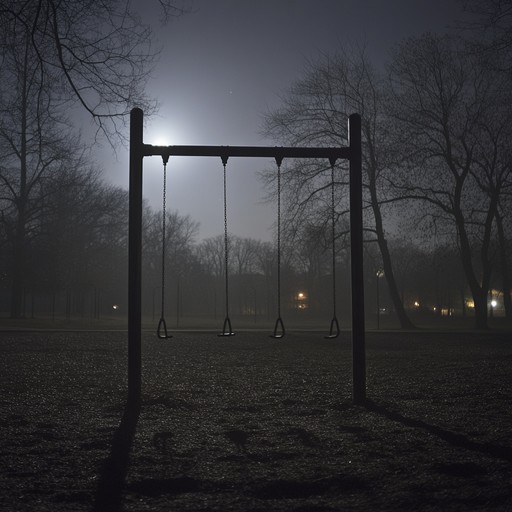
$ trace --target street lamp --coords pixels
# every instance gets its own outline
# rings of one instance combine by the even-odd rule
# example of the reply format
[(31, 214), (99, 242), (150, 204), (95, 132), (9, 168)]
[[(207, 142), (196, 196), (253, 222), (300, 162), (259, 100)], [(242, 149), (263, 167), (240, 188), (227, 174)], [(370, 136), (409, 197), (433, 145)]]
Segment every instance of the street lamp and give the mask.
[(495, 300), (491, 300), (490, 304), (491, 306), (490, 311), (490, 315), (491, 319), (493, 317), (494, 309), (497, 305), (497, 301)]

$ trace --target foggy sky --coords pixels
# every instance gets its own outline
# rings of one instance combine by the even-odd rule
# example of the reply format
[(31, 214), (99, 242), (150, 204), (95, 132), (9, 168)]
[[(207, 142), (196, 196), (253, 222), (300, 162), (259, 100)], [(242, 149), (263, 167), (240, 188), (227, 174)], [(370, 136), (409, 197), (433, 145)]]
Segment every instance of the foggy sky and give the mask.
[[(366, 42), (369, 52), (376, 64), (384, 63), (392, 47), (404, 37), (428, 31), (439, 32), (446, 30), (448, 24), (461, 15), (459, 0), (193, 0), (193, 12), (162, 26), (157, 0), (135, 0), (145, 21), (150, 22), (162, 51), (160, 61), (150, 81), (148, 92), (161, 103), (159, 115), (146, 124), (144, 142), (152, 144), (229, 145), (278, 145), (276, 141), (264, 140), (260, 134), (263, 113), (279, 105), (279, 95), (303, 75), (305, 62), (323, 52), (334, 52), (344, 44)], [(223, 229), (222, 190), (222, 167), (220, 159), (174, 157), (169, 160), (167, 207), (200, 222), (199, 239), (221, 234)], [(257, 178), (257, 171), (272, 165), (272, 160), (250, 159), (231, 159), (228, 163), (228, 231), (239, 236), (271, 240), (275, 212), (272, 204), (263, 204), (265, 192)], [(116, 158), (106, 146), (97, 156), (109, 182), (128, 188), (128, 152), (121, 147)], [(154, 209), (161, 209), (162, 165), (160, 157), (145, 157), (144, 162), (144, 194)]]

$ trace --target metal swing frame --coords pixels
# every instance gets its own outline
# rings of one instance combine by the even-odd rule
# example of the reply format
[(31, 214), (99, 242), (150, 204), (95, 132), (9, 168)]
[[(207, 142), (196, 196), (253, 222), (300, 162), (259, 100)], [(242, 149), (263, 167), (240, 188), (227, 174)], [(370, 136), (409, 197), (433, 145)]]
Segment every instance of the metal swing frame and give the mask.
[(352, 318), (352, 362), (353, 378), (352, 399), (355, 404), (363, 404), (366, 400), (366, 361), (365, 338), (363, 252), (362, 193), (361, 120), (359, 113), (350, 115), (348, 124), (349, 146), (336, 148), (234, 146), (156, 146), (143, 143), (143, 111), (136, 107), (130, 113), (129, 200), (128, 309), (128, 402), (135, 406), (140, 403), (142, 374), (141, 341), (141, 326), (142, 250), (143, 158), (149, 156), (160, 156), (165, 159), (171, 156), (186, 156), (219, 157), (224, 160), (230, 157), (254, 157), (279, 159), (288, 158), (324, 158), (332, 162), (340, 159), (349, 160), (350, 202), (351, 278)]

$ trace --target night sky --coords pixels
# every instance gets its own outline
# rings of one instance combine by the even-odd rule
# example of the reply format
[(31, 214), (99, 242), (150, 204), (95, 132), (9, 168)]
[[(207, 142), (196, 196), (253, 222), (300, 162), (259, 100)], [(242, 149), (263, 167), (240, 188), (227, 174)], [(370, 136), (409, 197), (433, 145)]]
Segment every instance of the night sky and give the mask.
[[(366, 42), (370, 54), (377, 65), (385, 62), (392, 47), (404, 37), (429, 31), (444, 32), (461, 14), (460, 0), (192, 0), (192, 12), (162, 25), (157, 0), (135, 0), (145, 22), (151, 23), (157, 43), (162, 46), (161, 58), (149, 83), (148, 92), (161, 103), (159, 114), (147, 123), (143, 142), (154, 144), (227, 145), (278, 145), (277, 141), (265, 140), (260, 134), (263, 113), (279, 105), (279, 96), (295, 81), (303, 77), (306, 60), (313, 60), (321, 52), (333, 53), (345, 44)], [(174, 157), (168, 164), (168, 207), (200, 222), (199, 239), (221, 234), (223, 229), (222, 188), (222, 167), (220, 159)], [(265, 193), (257, 177), (257, 171), (272, 165), (272, 160), (250, 159), (232, 159), (228, 162), (229, 230), (236, 235), (271, 241), (275, 213), (272, 205), (262, 203)], [(128, 188), (128, 151), (121, 147), (116, 158), (106, 145), (97, 156), (108, 181)], [(146, 157), (144, 161), (144, 193), (155, 210), (160, 208), (162, 170), (161, 157)]]

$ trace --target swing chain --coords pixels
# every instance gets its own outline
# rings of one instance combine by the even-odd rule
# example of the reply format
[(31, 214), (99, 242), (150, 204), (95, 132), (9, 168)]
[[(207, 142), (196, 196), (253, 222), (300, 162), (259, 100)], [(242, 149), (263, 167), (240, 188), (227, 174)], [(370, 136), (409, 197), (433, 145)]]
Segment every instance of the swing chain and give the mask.
[(278, 167), (277, 180), (277, 223), (278, 221), (277, 229), (277, 266), (278, 288), (278, 317), (281, 317), (281, 164), (282, 160), (275, 159)]
[(340, 331), (339, 324), (336, 313), (337, 309), (336, 304), (336, 254), (335, 229), (335, 220), (336, 222), (335, 213), (335, 164), (336, 160), (333, 158), (329, 158), (329, 161), (331, 169), (331, 230), (332, 252), (332, 293), (333, 315), (330, 326), (330, 331), (326, 339), (338, 338)]
[(227, 169), (228, 155), (222, 155), (221, 158), (223, 166), (223, 185), (224, 207), (224, 234), (225, 262), (224, 260), (225, 268), (225, 308), (226, 314), (222, 332), (217, 336), (232, 336), (235, 334), (232, 330), (231, 323), (229, 316), (229, 280), (228, 276), (229, 256), (228, 254), (229, 250), (228, 223), (227, 214)]
[(159, 339), (168, 339), (173, 337), (168, 334), (166, 322), (164, 317), (165, 313), (165, 279), (166, 239), (166, 200), (167, 178), (166, 168), (169, 156), (170, 155), (162, 155), (163, 165), (163, 183), (162, 206), (162, 243), (161, 266), (161, 315), (157, 329), (157, 335)]
[(276, 156), (275, 159), (277, 166), (277, 305), (278, 317), (275, 324), (273, 334), (271, 337), (279, 339), (285, 335), (285, 329), (283, 321), (281, 317), (281, 166), (283, 158), (282, 156)]

